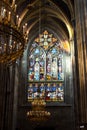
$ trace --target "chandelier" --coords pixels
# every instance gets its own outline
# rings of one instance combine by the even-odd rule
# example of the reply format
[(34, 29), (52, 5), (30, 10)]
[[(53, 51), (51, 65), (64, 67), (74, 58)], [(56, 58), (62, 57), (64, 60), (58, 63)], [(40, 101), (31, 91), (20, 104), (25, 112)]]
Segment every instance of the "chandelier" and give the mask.
[[(40, 97), (40, 90), (39, 86), (37, 92), (38, 94), (36, 99), (35, 99), (31, 102), (32, 110), (28, 111), (27, 114), (27, 115), (31, 121), (43, 121), (48, 120), (51, 114), (51, 113), (45, 110), (46, 104), (46, 103), (43, 98), (42, 100)], [(39, 35), (40, 37), (41, 27), (41, 7), (42, 1), (40, 0), (39, 3), (39, 8), (38, 13), (39, 11), (39, 17), (38, 21), (39, 25)]]
[(36, 99), (32, 102), (32, 110), (31, 110), (27, 112), (27, 115), (31, 121), (41, 121), (44, 120), (42, 121), (49, 119), (50, 115), (51, 115), (50, 112), (49, 112), (45, 110), (46, 102), (42, 99), (38, 99), (40, 98)]
[(12, 5), (11, 5), (6, 1), (8, 0), (0, 0), (0, 63), (4, 63), (9, 64), (16, 60), (17, 59), (21, 56), (22, 56), (24, 49), (26, 43), (28, 38), (27, 36), (23, 34), (23, 31), (20, 31), (20, 27), (18, 23), (20, 19), (19, 18), (17, 14), (16, 16), (16, 9), (17, 5), (15, 4), (15, 0), (13, 0)]

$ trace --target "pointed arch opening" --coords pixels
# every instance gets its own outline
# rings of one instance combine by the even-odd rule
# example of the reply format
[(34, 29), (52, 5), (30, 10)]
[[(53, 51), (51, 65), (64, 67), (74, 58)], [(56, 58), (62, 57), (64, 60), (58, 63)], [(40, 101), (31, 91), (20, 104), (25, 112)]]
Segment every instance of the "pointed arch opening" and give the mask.
[[(44, 30), (42, 34), (39, 35), (39, 37), (35, 38), (30, 48), (30, 51), (28, 59), (29, 59), (28, 62), (29, 63), (28, 68), (28, 83), (27, 96), (28, 102), (32, 101), (36, 99), (37, 99), (39, 93), (39, 96), (42, 100), (43, 99), (48, 102), (64, 102), (65, 100), (65, 78), (66, 60), (66, 56), (70, 54), (70, 47), (68, 42), (66, 41), (60, 43), (57, 38), (55, 38), (53, 34), (51, 34), (46, 30)], [(38, 91), (39, 89), (39, 92)]]

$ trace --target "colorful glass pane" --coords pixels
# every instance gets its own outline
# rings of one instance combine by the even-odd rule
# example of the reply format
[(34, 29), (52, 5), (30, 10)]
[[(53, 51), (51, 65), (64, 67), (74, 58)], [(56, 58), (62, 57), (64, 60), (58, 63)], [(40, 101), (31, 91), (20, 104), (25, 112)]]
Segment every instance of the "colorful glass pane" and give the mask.
[(36, 48), (35, 51), (35, 55), (40, 53), (39, 48)]
[(57, 97), (59, 101), (64, 101), (64, 87), (62, 83), (61, 82), (58, 86), (57, 91)]
[(49, 34), (48, 31), (45, 30), (42, 34), (39, 35), (39, 38), (36, 38), (30, 49), (29, 62), (28, 79), (29, 83), (28, 88), (28, 101), (30, 101), (37, 98), (39, 95), (39, 98), (43, 99), (48, 102), (51, 101), (65, 102), (64, 101), (64, 79), (63, 62), (64, 58), (63, 57), (62, 45), (61, 44), (57, 42), (57, 39), (53, 37), (53, 34)]
[(45, 80), (45, 72), (46, 74), (45, 69), (45, 63), (46, 65), (45, 61), (46, 62), (45, 58), (46, 60), (46, 55), (43, 49), (42, 49), (38, 47), (38, 48), (33, 49), (33, 50), (30, 55), (29, 62), (29, 66), (28, 79), (31, 81), (35, 81), (33, 80), (37, 81), (41, 80)]
[(31, 58), (29, 64), (29, 69), (28, 76), (28, 80), (31, 80), (31, 82), (34, 78), (34, 62), (35, 64), (34, 59)]
[(44, 65), (45, 67), (45, 62), (43, 58), (41, 58), (40, 61), (40, 80), (45, 80), (45, 68)]
[(63, 61), (62, 57), (63, 58), (61, 54), (60, 54), (58, 58), (58, 80), (64, 80), (64, 74), (62, 64), (62, 59)]
[(39, 73), (40, 69), (39, 62), (36, 60), (34, 67), (34, 80), (40, 81), (39, 80), (40, 75), (39, 77), (40, 73), (40, 71)]
[(52, 50), (52, 54), (56, 54), (57, 53), (57, 49), (53, 48)]
[(48, 53), (47, 57), (47, 61), (46, 64), (47, 62), (46, 74), (46, 78), (47, 80), (51, 80), (51, 69), (52, 57), (50, 53)]
[(37, 99), (38, 95), (39, 95), (38, 92), (38, 84), (36, 84), (38, 83), (34, 84), (33, 89), (33, 98), (36, 99)]
[(49, 44), (51, 48), (53, 46), (56, 41), (57, 43), (57, 39), (53, 37), (53, 35), (48, 33), (48, 31), (46, 30), (41, 34), (40, 34), (38, 38), (35, 39), (35, 43), (36, 42), (40, 45), (38, 46), (42, 46), (46, 51), (49, 47)]
[(43, 83), (40, 85), (40, 98), (43, 99), (45, 98), (45, 87)]
[(29, 84), (28, 89), (28, 100), (32, 100), (33, 98), (33, 88), (32, 84)]
[(43, 99), (48, 102), (51, 101), (59, 101), (63, 102), (64, 100), (64, 84), (62, 83), (57, 84), (59, 83), (52, 83), (48, 82), (50, 83), (38, 83), (32, 84), (30, 83), (28, 87), (28, 101), (32, 101), (33, 99), (37, 99), (39, 95), (40, 100), (41, 99)]
[(45, 100), (47, 101), (51, 101), (51, 84), (49, 82), (48, 85), (47, 83), (45, 87), (46, 91), (45, 90), (46, 94)]
[(57, 63), (57, 57), (53, 57), (55, 58), (52, 58), (51, 71), (53, 81), (54, 80), (58, 80), (58, 77), (57, 79), (58, 75), (58, 71), (57, 73), (58, 68)]

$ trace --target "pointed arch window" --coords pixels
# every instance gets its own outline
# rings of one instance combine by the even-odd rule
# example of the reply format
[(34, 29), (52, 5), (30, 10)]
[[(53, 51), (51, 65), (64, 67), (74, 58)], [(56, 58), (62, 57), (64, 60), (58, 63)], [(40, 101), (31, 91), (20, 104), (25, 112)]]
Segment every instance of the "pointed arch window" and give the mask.
[(28, 101), (32, 101), (33, 99), (37, 99), (38, 93), (38, 87), (39, 89), (40, 98), (45, 100), (46, 101), (53, 101), (64, 102), (64, 52), (65, 50), (63, 49), (67, 49), (66, 51), (69, 51), (69, 47), (66, 47), (67, 45), (63, 48), (63, 44), (61, 45), (56, 38), (53, 37), (53, 34), (49, 34), (47, 30), (45, 30), (41, 35), (40, 33), (39, 38), (36, 38), (33, 43), (30, 49), (29, 59), (28, 74), (28, 93), (27, 98), (28, 96)]

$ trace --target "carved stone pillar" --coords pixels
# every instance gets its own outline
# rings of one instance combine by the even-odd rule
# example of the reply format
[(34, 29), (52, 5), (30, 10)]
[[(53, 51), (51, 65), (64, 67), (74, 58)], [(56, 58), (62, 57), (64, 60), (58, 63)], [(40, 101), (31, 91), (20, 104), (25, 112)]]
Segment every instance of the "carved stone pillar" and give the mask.
[[(15, 89), (19, 86), (16, 86), (17, 81), (15, 77), (15, 62), (12, 66), (2, 65), (1, 63), (0, 68), (0, 129), (3, 130), (9, 130), (9, 129), (13, 130), (14, 126), (13, 128), (14, 122), (15, 116), (14, 116), (17, 104), (17, 102), (16, 104), (17, 100), (15, 102), (15, 98), (17, 99), (17, 96), (16, 98), (17, 94)], [(17, 77), (17, 74), (16, 75)], [(16, 96), (15, 94), (16, 93)]]
[(18, 64), (15, 64), (15, 69), (14, 82), (14, 93), (13, 98), (14, 96), (13, 101), (13, 117), (12, 122), (13, 120), (12, 125), (12, 130), (15, 130), (16, 128), (16, 123), (17, 125), (16, 121), (17, 123), (17, 117), (18, 103), (18, 90), (19, 76), (19, 68)]
[[(5, 72), (5, 70), (2, 64), (0, 64), (0, 129), (2, 130), (3, 125), (4, 121), (4, 116), (5, 102), (5, 79), (6, 79), (4, 74)], [(4, 82), (3, 83), (3, 81), (4, 81)]]

